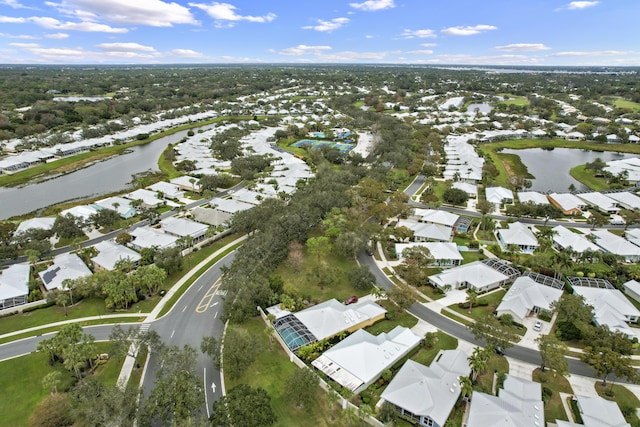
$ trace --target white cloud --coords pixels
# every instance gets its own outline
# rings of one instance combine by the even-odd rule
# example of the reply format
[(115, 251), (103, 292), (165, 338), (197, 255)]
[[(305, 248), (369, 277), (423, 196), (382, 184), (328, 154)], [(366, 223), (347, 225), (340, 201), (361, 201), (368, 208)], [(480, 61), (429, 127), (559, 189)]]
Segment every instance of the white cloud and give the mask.
[(598, 1), (573, 1), (568, 4), (567, 9), (570, 10), (577, 10), (584, 9), (590, 7), (596, 6), (600, 2)]
[(387, 9), (395, 7), (394, 0), (368, 0), (361, 3), (350, 3), (349, 5), (353, 8), (365, 11), (374, 11)]
[(300, 56), (304, 55), (315, 54), (315, 55), (319, 54), (323, 51), (327, 51), (333, 49), (329, 46), (310, 46), (301, 44), (297, 46), (284, 49), (279, 52), (280, 55), (295, 56)]
[(74, 31), (91, 32), (120, 33), (126, 33), (130, 30), (126, 28), (115, 28), (105, 24), (102, 24), (90, 21), (74, 22), (66, 21), (68, 22), (62, 22), (54, 18), (48, 17), (29, 17), (27, 20), (47, 29), (66, 30)]
[(25, 18), (19, 17), (0, 16), (0, 23), (24, 23), (28, 21)]
[(366, 39), (372, 39), (376, 36), (373, 35), (370, 35), (368, 34), (364, 36)]
[(407, 51), (406, 53), (410, 54), (421, 55), (430, 55), (434, 53), (434, 51), (432, 50), (414, 50), (412, 51)]
[(626, 55), (632, 52), (628, 51), (607, 50), (603, 51), (570, 51), (558, 52), (552, 55), (556, 57), (574, 57), (595, 56), (605, 56), (622, 55)]
[(21, 4), (19, 1), (15, 0), (0, 0), (0, 5), (5, 5), (11, 7), (15, 9), (35, 9), (35, 8)]
[(425, 47), (434, 47), (438, 45), (435, 43), (421, 43), (420, 46)]
[(63, 33), (54, 33), (50, 34), (46, 34), (45, 37), (51, 39), (65, 39), (69, 37), (69, 34)]
[(452, 27), (441, 30), (441, 32), (448, 35), (459, 36), (467, 36), (479, 34), (487, 31), (496, 30), (497, 27), (489, 25), (477, 25), (475, 26), (460, 26)]
[(409, 39), (414, 38), (433, 38), (437, 37), (437, 36), (434, 31), (434, 30), (429, 29), (413, 30), (405, 29), (402, 34), (402, 37)]
[(236, 13), (237, 7), (228, 3), (214, 2), (210, 4), (196, 3), (189, 3), (189, 6), (203, 10), (212, 18), (219, 21), (229, 21), (231, 22), (246, 21), (258, 23), (263, 23), (270, 22), (276, 19), (277, 15), (273, 13), (269, 13), (263, 16), (240, 15)]
[(338, 29), (350, 22), (349, 18), (343, 17), (338, 17), (340, 18), (335, 18), (330, 21), (318, 20), (318, 25), (314, 26), (306, 26), (301, 28), (308, 29), (317, 31), (322, 32), (330, 32), (334, 30)]
[(76, 16), (83, 20), (92, 20), (96, 18), (121, 24), (144, 25), (158, 27), (169, 27), (175, 24), (198, 24), (188, 8), (175, 2), (167, 2), (160, 0), (63, 0), (59, 3), (46, 3), (57, 8), (62, 12)]
[(122, 52), (131, 51), (155, 52), (154, 48), (150, 46), (140, 45), (142, 44), (131, 42), (121, 42), (119, 43), (104, 43), (96, 45), (96, 47), (102, 50), (107, 51), (118, 51)]
[(328, 54), (318, 54), (316, 58), (320, 61), (325, 62), (351, 62), (364, 60), (375, 61), (380, 61), (387, 57), (388, 52), (362, 52), (345, 51)]
[(496, 46), (495, 49), (498, 50), (511, 52), (512, 51), (535, 51), (550, 50), (551, 48), (543, 44), (539, 43), (516, 43), (512, 44), (500, 46)]
[(5, 37), (11, 39), (33, 40), (36, 40), (40, 38), (32, 35), (14, 35), (10, 34), (0, 33), (0, 36)]
[(188, 58), (202, 58), (205, 56), (201, 53), (190, 49), (174, 49), (164, 54), (167, 56), (173, 57)]
[(493, 56), (476, 56), (464, 54), (445, 54), (423, 61), (424, 63), (439, 64), (450, 64), (473, 65), (538, 65), (544, 62), (540, 58), (523, 55), (519, 55), (509, 54)]

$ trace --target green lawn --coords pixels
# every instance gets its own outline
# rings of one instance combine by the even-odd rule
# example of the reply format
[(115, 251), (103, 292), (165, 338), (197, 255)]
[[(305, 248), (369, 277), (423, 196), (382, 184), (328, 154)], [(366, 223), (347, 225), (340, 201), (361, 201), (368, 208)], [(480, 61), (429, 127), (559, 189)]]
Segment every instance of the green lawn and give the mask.
[(426, 366), (430, 366), (433, 360), (440, 350), (452, 350), (457, 348), (458, 344), (458, 339), (441, 331), (436, 331), (437, 340), (433, 347), (429, 349), (423, 346), (418, 353), (411, 357), (411, 360), (422, 364)]
[(591, 189), (595, 191), (599, 191), (608, 190), (610, 187), (605, 178), (601, 177), (595, 177), (592, 171), (585, 169), (585, 165), (581, 165), (571, 168), (569, 172), (572, 177), (577, 180)]
[(319, 389), (317, 398), (313, 407), (300, 409), (290, 403), (286, 395), (286, 380), (298, 367), (289, 361), (287, 355), (277, 343), (270, 344), (269, 339), (265, 332), (266, 324), (258, 317), (245, 322), (242, 326), (246, 328), (251, 335), (260, 339), (265, 349), (260, 356), (238, 380), (225, 379), (227, 392), (236, 385), (243, 383), (255, 387), (259, 386), (265, 389), (271, 398), (271, 404), (277, 416), (276, 426), (285, 427), (302, 425), (300, 420), (304, 419), (304, 425), (323, 426), (336, 425), (329, 420), (330, 412), (324, 393)]
[(506, 290), (499, 290), (493, 292), (486, 296), (478, 298), (478, 302), (485, 302), (489, 305), (483, 306), (474, 305), (472, 308), (470, 314), (468, 309), (462, 308), (455, 304), (450, 305), (449, 308), (459, 313), (474, 319), (482, 318), (492, 314), (500, 303), (503, 297), (506, 293)]
[(377, 335), (383, 332), (387, 333), (397, 326), (403, 326), (409, 328), (411, 328), (418, 323), (418, 319), (404, 310), (402, 310), (390, 300), (379, 300), (377, 303), (387, 309), (387, 317), (393, 317), (393, 319), (387, 319), (379, 321), (373, 325), (366, 328), (365, 330), (373, 335)]
[(550, 399), (545, 404), (545, 420), (548, 422), (555, 422), (556, 419), (568, 421), (568, 417), (565, 410), (559, 393), (574, 394), (570, 384), (566, 378), (553, 372), (548, 370), (543, 373), (539, 368), (533, 371), (533, 380), (542, 384), (542, 386), (550, 389), (553, 393)]
[(467, 264), (476, 261), (483, 260), (487, 257), (478, 251), (475, 252), (469, 251), (465, 252), (460, 252), (463, 258), (463, 264)]
[(465, 325), (468, 326), (472, 326), (473, 323), (464, 319), (456, 314), (450, 312), (446, 310), (442, 309), (440, 313), (441, 314), (455, 321)]
[[(48, 355), (41, 353), (32, 353), (10, 360), (0, 362), (0, 425), (18, 427), (28, 425), (28, 417), (42, 399), (47, 395), (48, 391), (43, 389), (41, 382), (43, 377), (50, 372), (57, 370), (63, 374), (63, 379), (58, 391), (67, 391), (75, 381), (74, 375), (59, 365), (51, 367), (48, 363)], [(95, 375), (105, 384), (115, 384), (121, 367), (121, 360), (111, 359), (105, 364), (97, 368)], [(99, 353), (108, 352), (110, 343), (96, 343)]]
[(621, 98), (617, 98), (614, 102), (614, 106), (618, 108), (627, 109), (629, 109), (635, 112), (636, 112), (640, 111), (640, 104), (635, 102), (631, 101)]
[(425, 285), (418, 288), (416, 289), (425, 295), (433, 300), (437, 300), (445, 297), (445, 294), (441, 292), (436, 291), (436, 290), (433, 286), (429, 285)]
[(494, 372), (508, 374), (509, 370), (509, 364), (507, 360), (504, 356), (500, 356), (496, 354), (493, 354), (488, 361), (487, 366), (484, 372), (478, 376), (474, 385), (474, 390), (490, 394), (492, 390), (493, 378)]
[[(640, 407), (640, 399), (628, 389), (623, 386), (616, 384), (614, 384), (612, 389), (610, 383), (604, 387), (601, 382), (597, 382), (595, 387), (598, 394), (605, 399), (615, 401), (618, 405), (625, 416), (626, 421), (628, 422), (633, 426), (640, 425), (640, 421), (635, 410)], [(610, 392), (611, 389), (613, 396), (609, 396)]]
[(509, 99), (498, 102), (507, 105), (525, 106), (529, 106), (529, 100), (524, 96), (520, 96), (509, 94), (500, 94), (498, 95), (504, 98), (505, 96), (509, 98)]

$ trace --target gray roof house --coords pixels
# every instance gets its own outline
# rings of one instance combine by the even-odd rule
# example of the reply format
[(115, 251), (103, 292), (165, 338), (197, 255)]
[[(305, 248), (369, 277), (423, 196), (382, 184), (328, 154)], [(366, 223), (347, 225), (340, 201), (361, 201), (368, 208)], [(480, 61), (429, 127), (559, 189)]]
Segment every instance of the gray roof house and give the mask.
[(63, 283), (64, 280), (68, 279), (72, 280), (92, 275), (92, 273), (80, 258), (75, 253), (68, 253), (59, 255), (54, 258), (54, 263), (50, 267), (43, 271), (38, 273), (45, 287), (49, 291), (59, 288), (64, 288)]
[(432, 362), (429, 367), (410, 360), (404, 364), (382, 394), (380, 404), (385, 401), (393, 404), (400, 415), (414, 420), (418, 425), (440, 427), (444, 426), (461, 392), (459, 377), (468, 376), (470, 371), (466, 353), (460, 350), (444, 350), (437, 361)]
[(175, 236), (179, 238), (183, 237), (190, 236), (197, 242), (203, 239), (208, 229), (208, 226), (188, 219), (171, 216), (160, 221), (161, 229), (167, 234)]
[(478, 392), (473, 393), (466, 427), (486, 427), (490, 426), (511, 427), (519, 427), (526, 426), (545, 427), (544, 414), (544, 405), (541, 399), (541, 384), (531, 381), (507, 375), (503, 387), (496, 396)]
[(607, 400), (599, 396), (591, 397), (576, 395), (577, 405), (583, 424), (560, 420), (556, 420), (557, 427), (632, 427), (626, 421), (621, 411), (616, 402)]
[(498, 229), (497, 231), (498, 241), (503, 250), (507, 249), (508, 245), (515, 245), (519, 248), (521, 253), (526, 254), (532, 254), (539, 245), (538, 240), (530, 229), (522, 223), (516, 222), (507, 224), (507, 229)]
[(27, 264), (15, 264), (0, 272), (0, 309), (4, 309), (27, 303), (29, 291), (30, 266)]
[(198, 206), (192, 210), (193, 217), (199, 222), (214, 226), (227, 225), (231, 219), (232, 215), (228, 213), (220, 211), (216, 209), (202, 207)]
[(552, 312), (551, 304), (558, 301), (564, 292), (560, 289), (540, 283), (528, 276), (521, 276), (516, 279), (502, 299), (496, 310), (497, 317), (506, 314), (510, 314), (517, 322), (522, 323), (525, 318), (532, 313), (536, 314), (542, 311)]
[(375, 336), (361, 328), (325, 352), (312, 362), (313, 366), (344, 387), (349, 389), (358, 394), (365, 389), (382, 375), (383, 371), (389, 368), (406, 355), (421, 342), (422, 338), (414, 334), (409, 328), (397, 326), (388, 333), (382, 333)]
[(118, 261), (128, 259), (136, 265), (141, 258), (141, 255), (134, 251), (122, 245), (120, 245), (112, 241), (102, 241), (93, 246), (100, 253), (91, 259), (96, 270), (114, 270)]

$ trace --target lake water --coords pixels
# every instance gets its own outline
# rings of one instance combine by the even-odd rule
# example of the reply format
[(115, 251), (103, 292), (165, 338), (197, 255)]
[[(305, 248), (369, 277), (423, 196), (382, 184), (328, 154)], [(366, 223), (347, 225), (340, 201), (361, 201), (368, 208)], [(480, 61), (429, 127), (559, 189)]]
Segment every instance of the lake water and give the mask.
[(129, 153), (120, 155), (94, 164), (78, 171), (42, 182), (21, 187), (0, 187), (0, 219), (5, 219), (13, 216), (25, 214), (55, 204), (71, 200), (93, 197), (127, 189), (133, 175), (150, 170), (159, 171), (157, 163), (161, 154), (170, 143), (175, 143), (188, 135), (186, 130), (156, 140), (146, 145), (133, 147)]
[(634, 155), (611, 152), (599, 152), (584, 150), (564, 148), (556, 148), (550, 151), (538, 148), (520, 150), (506, 149), (502, 150), (503, 153), (518, 155), (523, 163), (528, 169), (529, 173), (536, 177), (532, 181), (532, 186), (531, 190), (543, 192), (551, 191), (556, 192), (568, 192), (568, 187), (572, 184), (579, 190), (589, 190), (569, 174), (570, 169), (579, 165), (592, 162), (598, 157), (604, 161), (618, 160), (631, 157)]

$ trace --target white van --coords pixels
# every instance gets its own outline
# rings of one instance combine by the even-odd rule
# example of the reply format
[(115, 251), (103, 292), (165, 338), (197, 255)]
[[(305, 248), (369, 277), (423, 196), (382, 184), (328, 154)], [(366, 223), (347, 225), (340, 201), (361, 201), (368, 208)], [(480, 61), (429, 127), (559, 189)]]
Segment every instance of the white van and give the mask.
[(610, 218), (610, 224), (613, 225), (625, 225), (625, 222), (623, 218), (619, 215), (612, 214)]

